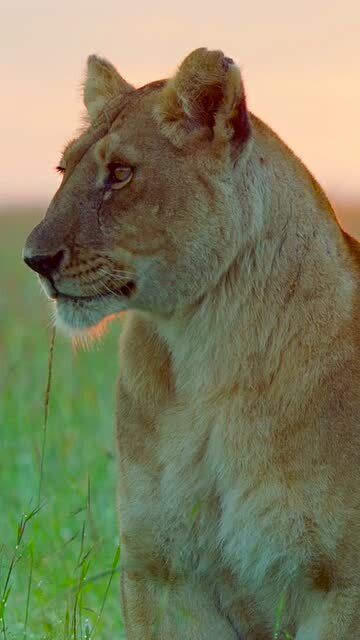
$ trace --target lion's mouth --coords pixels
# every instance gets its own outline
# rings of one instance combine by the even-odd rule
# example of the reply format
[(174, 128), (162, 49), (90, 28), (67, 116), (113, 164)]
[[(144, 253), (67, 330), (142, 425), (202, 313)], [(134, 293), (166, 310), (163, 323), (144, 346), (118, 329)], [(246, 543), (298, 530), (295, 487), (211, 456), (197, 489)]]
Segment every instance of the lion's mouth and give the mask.
[(70, 301), (75, 303), (88, 302), (92, 302), (98, 300), (102, 300), (106, 298), (122, 297), (129, 298), (132, 296), (136, 289), (136, 285), (135, 281), (131, 280), (128, 281), (116, 290), (107, 290), (101, 293), (87, 296), (85, 295), (73, 295), (62, 292), (55, 288), (52, 282), (40, 275), (40, 281), (45, 292), (48, 297), (54, 300), (59, 300)]
[(97, 294), (88, 296), (74, 296), (57, 291), (57, 295), (53, 297), (56, 299), (60, 299), (67, 300), (75, 302), (90, 302), (107, 298), (115, 297), (120, 296), (130, 298), (133, 294), (136, 288), (136, 284), (134, 280), (130, 280), (116, 290), (112, 290), (106, 291), (102, 293)]

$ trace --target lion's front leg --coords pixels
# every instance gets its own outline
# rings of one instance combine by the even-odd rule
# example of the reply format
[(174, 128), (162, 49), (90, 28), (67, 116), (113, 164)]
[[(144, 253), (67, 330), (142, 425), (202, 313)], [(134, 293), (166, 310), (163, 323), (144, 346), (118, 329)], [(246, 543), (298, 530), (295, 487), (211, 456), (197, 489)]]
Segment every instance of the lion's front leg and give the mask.
[(144, 582), (137, 580), (131, 579), (123, 569), (121, 577), (121, 596), (122, 614), (127, 636), (127, 640), (133, 640), (149, 638), (151, 640), (155, 622), (152, 595)]
[(317, 597), (316, 601), (300, 626), (296, 636), (296, 640), (354, 640), (360, 637), (360, 589), (345, 589), (331, 592), (328, 594)]
[(127, 640), (220, 640), (239, 640), (240, 637), (228, 621), (217, 609), (215, 600), (205, 586), (190, 584), (182, 579), (179, 583), (173, 581), (166, 584), (160, 584), (139, 576), (134, 577), (125, 571), (122, 575), (122, 608), (127, 636)]
[[(159, 426), (159, 417), (164, 409), (168, 407), (172, 391), (172, 375), (167, 347), (154, 332), (152, 324), (133, 314), (129, 319), (122, 335), (122, 372), (118, 383), (117, 426), (120, 477), (119, 488), (119, 511), (122, 534), (122, 609), (128, 640), (239, 640), (239, 635), (225, 616), (218, 610), (216, 598), (208, 583), (202, 584), (195, 576), (185, 579), (181, 568), (176, 576), (168, 569), (172, 554), (176, 552), (176, 544), (168, 545), (168, 539), (174, 532), (166, 530), (164, 513), (169, 506), (161, 492), (163, 464), (158, 461), (167, 460), (161, 449), (162, 435)], [(180, 521), (183, 516), (181, 502), (178, 498)], [(163, 549), (158, 541), (163, 540)], [(189, 526), (185, 518), (184, 527)], [(178, 483), (173, 484), (175, 491)]]

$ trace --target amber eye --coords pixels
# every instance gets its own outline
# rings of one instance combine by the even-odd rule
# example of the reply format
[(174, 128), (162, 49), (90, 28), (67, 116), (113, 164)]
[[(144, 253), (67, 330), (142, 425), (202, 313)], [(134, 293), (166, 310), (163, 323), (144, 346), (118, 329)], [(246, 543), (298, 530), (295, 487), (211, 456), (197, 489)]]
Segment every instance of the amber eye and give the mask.
[(108, 165), (109, 173), (109, 178), (111, 183), (111, 187), (115, 189), (121, 188), (131, 180), (133, 174), (133, 170), (132, 168), (113, 163)]

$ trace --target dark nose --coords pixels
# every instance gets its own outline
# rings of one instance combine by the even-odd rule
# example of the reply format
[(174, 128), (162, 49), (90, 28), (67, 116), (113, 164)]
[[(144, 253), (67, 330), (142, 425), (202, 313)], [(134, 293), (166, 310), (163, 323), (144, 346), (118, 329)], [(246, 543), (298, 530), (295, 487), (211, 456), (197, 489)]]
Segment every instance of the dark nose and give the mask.
[(52, 255), (37, 255), (29, 257), (25, 255), (24, 258), (25, 263), (32, 269), (45, 277), (50, 278), (55, 270), (58, 269), (63, 260), (64, 255), (64, 251), (60, 250), (56, 254)]

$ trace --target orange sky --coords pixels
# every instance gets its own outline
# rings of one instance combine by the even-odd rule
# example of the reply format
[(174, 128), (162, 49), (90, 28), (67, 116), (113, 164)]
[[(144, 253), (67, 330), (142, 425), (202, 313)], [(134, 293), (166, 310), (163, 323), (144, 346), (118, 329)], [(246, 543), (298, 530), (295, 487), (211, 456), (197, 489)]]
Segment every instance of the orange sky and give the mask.
[(199, 46), (222, 49), (240, 65), (245, 79), (250, 108), (276, 130), (304, 161), (329, 192), (347, 198), (360, 197), (360, 0), (287, 0), (267, 0), (212, 2), (182, 0), (175, 3), (169, 0), (126, 2), (119, 0), (63, 0), (57, 3), (45, 0), (9, 0), (0, 8), (1, 82), (0, 203), (47, 201), (60, 181), (54, 170), (63, 144), (74, 132), (80, 121), (81, 105), (80, 84), (87, 55), (94, 52), (109, 58), (129, 81), (139, 85), (158, 78), (167, 77), (190, 50)]

